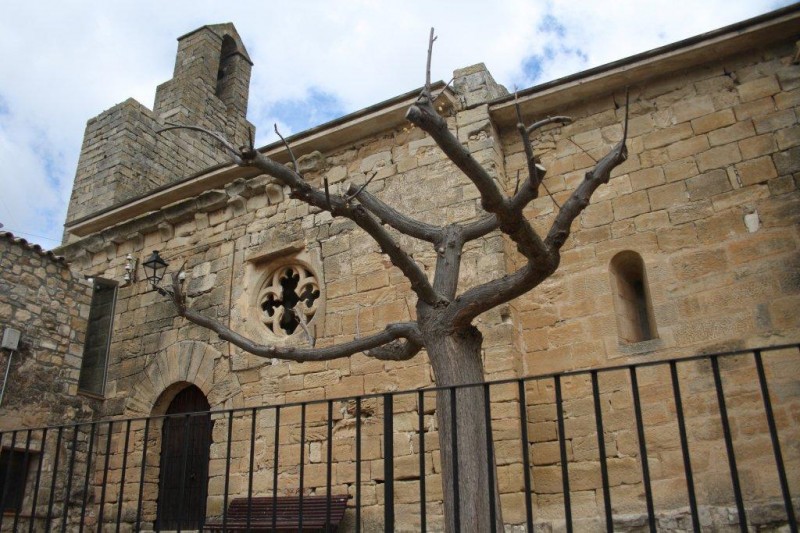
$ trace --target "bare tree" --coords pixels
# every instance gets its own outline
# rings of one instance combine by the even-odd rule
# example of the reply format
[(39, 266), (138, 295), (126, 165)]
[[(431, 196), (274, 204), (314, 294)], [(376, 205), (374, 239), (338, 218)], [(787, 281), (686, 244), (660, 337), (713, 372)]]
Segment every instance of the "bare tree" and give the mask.
[[(438, 226), (420, 222), (400, 213), (362, 188), (351, 185), (345, 195), (331, 193), (326, 182), (324, 189), (312, 187), (300, 173), (290, 146), (283, 140), (294, 164), (291, 168), (261, 154), (251, 145), (237, 148), (219, 134), (191, 126), (173, 125), (165, 129), (184, 128), (202, 131), (215, 137), (231, 153), (237, 165), (256, 168), (291, 189), (291, 197), (338, 217), (350, 219), (379, 244), (382, 253), (406, 276), (417, 299), (415, 321), (392, 323), (379, 333), (325, 348), (263, 345), (242, 336), (216, 320), (202, 315), (188, 306), (177, 273), (173, 277), (171, 295), (180, 315), (196, 324), (214, 331), (223, 339), (257, 356), (304, 362), (342, 358), (361, 352), (380, 360), (408, 360), (425, 348), (439, 386), (450, 386), (483, 382), (484, 374), (481, 357), (482, 335), (472, 322), (476, 317), (533, 289), (556, 271), (560, 261), (560, 250), (569, 235), (573, 221), (588, 204), (593, 193), (627, 157), (627, 101), (622, 140), (589, 171), (558, 212), (546, 236), (540, 236), (523, 215), (523, 209), (538, 196), (546, 171), (535, 158), (531, 138), (537, 130), (552, 123), (570, 123), (569, 117), (551, 117), (525, 125), (517, 102), (518, 129), (527, 159), (527, 179), (508, 197), (488, 172), (459, 141), (436, 110), (430, 82), (430, 63), (434, 36), (432, 28), (429, 40), (425, 87), (407, 113), (407, 119), (430, 135), (448, 158), (469, 178), (480, 193), (480, 204), (487, 214), (475, 222)], [(498, 504), (488, 498), (489, 474), (486, 458), (490, 456), (484, 419), (484, 396), (481, 387), (469, 387), (437, 394), (437, 414), (443, 475), (446, 524), (448, 531), (456, 531), (455, 510), (458, 505), (461, 531), (489, 531), (493, 513), (497, 527), (503, 530)], [(466, 243), (498, 230), (510, 238), (526, 261), (517, 271), (458, 293), (458, 282), (462, 251)], [(432, 284), (412, 257), (401, 247), (385, 226), (432, 245), (438, 255)], [(458, 501), (453, 497), (454, 460), (458, 460)], [(458, 453), (452, 450), (452, 427), (458, 432)], [(455, 421), (451, 400), (455, 396)]]

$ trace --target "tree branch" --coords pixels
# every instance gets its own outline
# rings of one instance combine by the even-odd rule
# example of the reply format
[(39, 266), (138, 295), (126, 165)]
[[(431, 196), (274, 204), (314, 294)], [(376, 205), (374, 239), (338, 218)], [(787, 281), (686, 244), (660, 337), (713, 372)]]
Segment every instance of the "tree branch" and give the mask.
[(398, 361), (411, 359), (422, 349), (423, 345), (408, 339), (403, 340), (394, 340), (382, 346), (370, 350), (366, 353), (371, 357), (381, 360), (385, 360)]
[(454, 330), (468, 326), (477, 316), (497, 306), (507, 302), (529, 291), (546, 279), (557, 269), (560, 258), (557, 254), (550, 254), (542, 261), (530, 262), (512, 274), (502, 277), (472, 288), (456, 298), (453, 304), (449, 306), (445, 312), (444, 322), (452, 325)]
[(628, 91), (626, 89), (626, 103), (623, 136), (619, 143), (605, 156), (597, 163), (593, 170), (586, 173), (584, 179), (561, 208), (548, 233), (545, 242), (548, 247), (554, 250), (560, 249), (570, 234), (571, 226), (573, 222), (589, 203), (592, 195), (597, 188), (602, 184), (608, 183), (612, 171), (627, 159), (628, 152), (626, 144), (628, 127), (629, 101)]
[(430, 95), (431, 76), (431, 72), (432, 52), (433, 44), (437, 38), (434, 34), (434, 29), (432, 26), (430, 30), (428, 50), (427, 54), (426, 73), (425, 91)]
[(564, 123), (567, 117), (553, 117), (535, 123), (528, 128), (523, 125), (520, 111), (517, 105), (518, 121), (517, 128), (522, 138), (531, 176), (510, 201), (502, 203), (495, 212), (501, 230), (510, 236), (517, 244), (517, 249), (529, 260), (527, 264), (509, 276), (491, 281), (473, 288), (456, 298), (446, 311), (445, 319), (455, 329), (468, 326), (478, 315), (527, 292), (549, 277), (557, 268), (560, 261), (559, 251), (569, 234), (571, 224), (589, 202), (592, 193), (602, 184), (608, 182), (611, 171), (627, 158), (628, 97), (626, 92), (626, 106), (623, 138), (595, 167), (573, 193), (559, 212), (544, 243), (521, 214), (524, 207), (537, 196), (539, 184), (543, 181), (545, 169), (535, 163), (528, 133), (551, 123)]
[(499, 223), (497, 217), (491, 214), (481, 219), (471, 223), (465, 224), (463, 227), (463, 239), (466, 242), (480, 238), (499, 228)]
[(274, 125), (274, 130), (281, 140), (286, 148), (290, 156), (291, 160), (293, 164), (294, 170), (299, 176), (300, 174), (299, 167), (295, 156), (290, 146), (286, 140), (281, 134), (278, 129), (276, 122)]
[(365, 181), (365, 183), (356, 189), (352, 183), (348, 189), (348, 194), (344, 196), (347, 203), (353, 199), (366, 189), (366, 188), (371, 182), (378, 173), (378, 171), (373, 171), (372, 175), (368, 177)]
[[(539, 175), (538, 169), (534, 155), (532, 146), (529, 135), (529, 130), (525, 127), (520, 107), (518, 101), (518, 96), (515, 91), (515, 109), (518, 121), (516, 125), (522, 141), (528, 169), (528, 178), (523, 188), (529, 188), (532, 195), (531, 199), (535, 199), (538, 195), (538, 189), (542, 179)], [(519, 191), (515, 191), (516, 196)]]
[(365, 190), (357, 189), (356, 186), (351, 184), (347, 191), (349, 195), (356, 198), (363, 206), (376, 216), (382, 222), (402, 233), (421, 240), (433, 243), (440, 238), (443, 228), (418, 221), (399, 212)]
[(548, 117), (539, 121), (535, 122), (526, 128), (528, 135), (538, 129), (550, 124), (556, 123), (561, 125), (570, 124), (572, 121), (571, 117), (565, 116), (555, 116), (551, 117)]
[[(193, 323), (213, 331), (221, 338), (256, 356), (301, 362), (310, 361), (321, 361), (347, 357), (360, 352), (367, 352), (405, 338), (410, 344), (421, 346), (422, 337), (415, 323), (409, 322), (389, 324), (383, 331), (371, 336), (324, 348), (308, 348), (259, 344), (235, 332), (215, 319), (209, 318), (187, 307), (177, 271), (172, 277), (172, 300), (179, 315)], [(410, 348), (401, 353), (398, 348), (390, 348), (382, 352), (378, 350), (372, 357), (396, 360), (413, 357), (419, 350), (409, 355)], [(400, 346), (399, 341), (390, 346)]]
[[(238, 164), (256, 168), (273, 177), (292, 190), (291, 197), (330, 213), (335, 216), (341, 216), (352, 220), (375, 240), (394, 265), (400, 269), (410, 282), (412, 289), (422, 301), (431, 305), (436, 305), (447, 300), (435, 292), (422, 269), (414, 261), (394, 240), (381, 224), (360, 205), (353, 206), (340, 195), (331, 195), (328, 190), (322, 191), (311, 186), (298, 172), (278, 163), (250, 147), (243, 147), (239, 149), (240, 156), (233, 156)], [(227, 149), (235, 154), (234, 146), (221, 135), (199, 127), (189, 126), (171, 126), (170, 129), (183, 128), (202, 132), (210, 135), (224, 144)]]
[(547, 256), (549, 252), (541, 239), (521, 215), (518, 209), (510, 209), (510, 205), (490, 174), (474, 159), (469, 151), (463, 146), (449, 129), (445, 120), (437, 113), (429, 99), (423, 94), (409, 109), (406, 116), (413, 123), (428, 133), (447, 156), (473, 182), (480, 192), (482, 208), (497, 216), (499, 229), (511, 237), (517, 244), (518, 250), (529, 260)]
[(406, 115), (407, 119), (428, 133), (451, 161), (475, 184), (481, 195), (481, 202), (484, 209), (489, 212), (494, 212), (502, 207), (504, 197), (491, 175), (473, 158), (471, 154), (459, 141), (447, 126), (447, 122), (437, 113), (430, 98), (423, 93), (414, 105), (410, 107)]
[(196, 126), (167, 123), (167, 127), (157, 130), (155, 134), (160, 134), (167, 131), (178, 129), (185, 129), (204, 133), (212, 137), (220, 143), (226, 149), (230, 152), (234, 160), (237, 164), (241, 164), (241, 157), (244, 150), (242, 149), (237, 149), (220, 133)]

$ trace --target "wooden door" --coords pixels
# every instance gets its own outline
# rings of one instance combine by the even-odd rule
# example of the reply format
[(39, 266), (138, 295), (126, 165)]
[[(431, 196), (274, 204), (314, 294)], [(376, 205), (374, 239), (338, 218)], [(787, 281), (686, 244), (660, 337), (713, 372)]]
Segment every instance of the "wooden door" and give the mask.
[[(188, 529), (199, 529), (203, 526), (206, 506), (209, 454), (212, 429), (212, 423), (208, 415), (196, 415), (192, 416), (173, 416), (165, 419), (162, 431), (162, 440), (158, 504), (158, 525), (161, 530)], [(186, 413), (207, 412), (211, 408), (203, 393), (195, 386), (191, 386), (178, 393), (169, 406), (166, 415)]]

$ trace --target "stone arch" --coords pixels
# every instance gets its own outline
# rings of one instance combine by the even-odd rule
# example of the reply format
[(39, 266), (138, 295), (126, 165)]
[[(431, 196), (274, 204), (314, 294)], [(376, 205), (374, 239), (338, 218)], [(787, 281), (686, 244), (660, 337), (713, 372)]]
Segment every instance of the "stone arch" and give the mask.
[(230, 371), (218, 372), (215, 380), (215, 363), (224, 356), (213, 347), (201, 341), (184, 340), (175, 343), (158, 353), (147, 365), (126, 402), (126, 416), (147, 416), (163, 414), (159, 409), (165, 410), (174, 396), (189, 385), (194, 385), (199, 388), (208, 400), (212, 410), (235, 408), (243, 406), (243, 398), (241, 389), (237, 376)]

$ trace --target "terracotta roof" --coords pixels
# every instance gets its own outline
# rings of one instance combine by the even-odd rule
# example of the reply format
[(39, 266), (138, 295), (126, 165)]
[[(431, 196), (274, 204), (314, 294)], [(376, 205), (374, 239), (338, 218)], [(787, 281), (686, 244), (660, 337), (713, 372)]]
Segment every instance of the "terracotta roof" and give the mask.
[(46, 250), (37, 244), (28, 242), (26, 239), (20, 237), (16, 237), (13, 233), (5, 231), (0, 231), (0, 239), (3, 239), (15, 244), (25, 250), (31, 251), (56, 263), (66, 266), (68, 265), (66, 258), (62, 256), (54, 254), (52, 251)]

